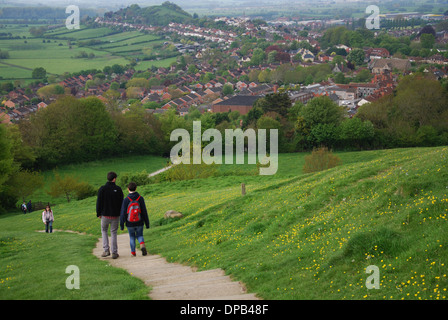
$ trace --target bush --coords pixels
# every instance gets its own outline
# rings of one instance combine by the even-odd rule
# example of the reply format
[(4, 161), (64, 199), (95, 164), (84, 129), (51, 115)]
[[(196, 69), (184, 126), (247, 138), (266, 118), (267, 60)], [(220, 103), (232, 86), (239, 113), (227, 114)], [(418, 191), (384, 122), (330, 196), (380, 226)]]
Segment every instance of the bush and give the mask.
[(80, 181), (75, 177), (69, 175), (62, 178), (56, 171), (55, 175), (55, 179), (50, 187), (50, 191), (46, 191), (49, 195), (55, 198), (62, 196), (65, 196), (68, 203), (74, 197), (78, 200), (84, 199), (88, 197), (96, 195), (96, 191), (94, 187), (90, 185), (86, 182)]
[(325, 147), (321, 147), (313, 150), (311, 155), (305, 156), (305, 163), (303, 169), (303, 173), (308, 173), (322, 171), (331, 168), (335, 167), (341, 164), (341, 161), (339, 157), (335, 155)]
[(217, 164), (209, 164), (202, 163), (200, 164), (180, 164), (173, 166), (170, 170), (166, 171), (166, 179), (170, 181), (175, 181), (196, 179), (205, 178), (217, 175)]
[(135, 173), (127, 173), (129, 172), (122, 173), (118, 179), (118, 184), (123, 187), (127, 187), (127, 186), (130, 182), (134, 182), (139, 186), (146, 185), (150, 183), (149, 173), (145, 170), (143, 170), (143, 171)]
[(97, 194), (97, 190), (91, 185), (86, 182), (80, 182), (75, 188), (76, 199), (79, 200), (85, 199), (89, 197), (95, 196)]

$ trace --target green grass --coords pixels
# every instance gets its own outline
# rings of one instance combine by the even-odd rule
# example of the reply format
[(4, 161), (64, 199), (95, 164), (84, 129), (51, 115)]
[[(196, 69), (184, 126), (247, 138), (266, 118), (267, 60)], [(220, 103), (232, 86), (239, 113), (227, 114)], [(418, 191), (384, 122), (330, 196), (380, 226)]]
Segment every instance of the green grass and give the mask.
[[(30, 78), (32, 70), (37, 67), (43, 67), (51, 74), (61, 74), (65, 72), (73, 72), (96, 68), (101, 69), (108, 65), (119, 64), (125, 65), (129, 62), (123, 57), (115, 56), (105, 52), (88, 48), (78, 47), (74, 46), (70, 49), (66, 41), (53, 39), (50, 43), (43, 43), (41, 39), (27, 39), (25, 44), (23, 39), (16, 39), (12, 40), (0, 40), (0, 44), (9, 52), (11, 58), (1, 61), (5, 63), (0, 65), (6, 67), (5, 74), (0, 70), (1, 74), (4, 78), (11, 78), (15, 79), (26, 78)], [(95, 54), (95, 58), (91, 59), (79, 59), (73, 58), (82, 51)], [(62, 46), (58, 46), (61, 42)]]
[(32, 75), (32, 70), (27, 69), (16, 66), (8, 65), (1, 62), (0, 63), (0, 75), (3, 79), (7, 80), (8, 79), (30, 79)]
[[(279, 172), (273, 176), (253, 175), (254, 165), (222, 166), (217, 177), (190, 181), (164, 182), (139, 187), (138, 191), (145, 197), (150, 217), (151, 229), (145, 231), (145, 239), (150, 252), (160, 254), (170, 261), (175, 261), (205, 269), (221, 268), (236, 279), (243, 281), (250, 292), (256, 292), (264, 299), (431, 299), (447, 299), (448, 230), (447, 225), (448, 203), (448, 147), (338, 153), (344, 165), (328, 170), (312, 174), (301, 174), (305, 154), (279, 154)], [(43, 227), (38, 213), (23, 215), (17, 213), (2, 216), (0, 225), (1, 253), (8, 259), (0, 259), (0, 297), (20, 298), (24, 284), (36, 287), (36, 292), (29, 295), (47, 294), (55, 284), (37, 286), (32, 274), (39, 264), (48, 265), (43, 257), (57, 248), (53, 243), (44, 241), (46, 235), (34, 231)], [(68, 264), (86, 264), (85, 269), (89, 270), (89, 264), (103, 263), (92, 258), (91, 251), (100, 232), (95, 213), (95, 197), (67, 204), (60, 202), (55, 207), (55, 228), (85, 232), (94, 236), (55, 233), (59, 241), (67, 241), (77, 254), (72, 258), (72, 251), (64, 250), (51, 266), (63, 273)], [(380, 290), (366, 289), (366, 268), (371, 265), (378, 266), (380, 274)], [(163, 218), (164, 212), (170, 209), (181, 211), (185, 218), (167, 223)], [(66, 167), (67, 172), (84, 172), (93, 179), (95, 167)], [(64, 298), (72, 294), (64, 285), (66, 274), (54, 275), (60, 279)], [(145, 297), (144, 290), (136, 282), (135, 287), (139, 297)], [(241, 182), (246, 184), (247, 196), (241, 196)], [(105, 281), (103, 272), (92, 277), (97, 281)], [(136, 165), (128, 164), (135, 171), (141, 171), (138, 160)], [(43, 253), (39, 256), (32, 253), (37, 245)], [(117, 279), (129, 279), (126, 275), (117, 271)], [(25, 271), (28, 265), (34, 266), (28, 275)], [(90, 299), (90, 293), (86, 293), (79, 299)], [(98, 184), (104, 173), (98, 173)], [(107, 291), (114, 299), (112, 289)]]
[[(96, 243), (98, 236), (83, 235), (61, 232), (55, 232), (48, 234), (35, 231), (43, 229), (43, 225), (39, 219), (39, 212), (29, 214), (20, 216), (10, 214), (0, 217), (1, 224), (0, 243), (0, 299), (5, 300), (110, 300), (118, 299), (124, 300), (147, 299), (148, 288), (138, 279), (131, 276), (124, 270), (110, 267), (107, 262), (101, 261), (92, 255), (92, 250)], [(65, 271), (69, 265), (75, 265), (79, 268), (80, 276), (80, 290), (66, 288), (66, 279), (71, 275)]]
[[(112, 34), (113, 30), (106, 27), (91, 29), (85, 27), (78, 30), (69, 30), (64, 27), (54, 30), (48, 31), (43, 38), (32, 38), (27, 27), (18, 26), (13, 28), (8, 27), (6, 30), (15, 36), (19, 35), (27, 38), (0, 40), (0, 48), (9, 52), (10, 58), (2, 61), (0, 65), (0, 76), (9, 80), (22, 79), (20, 80), (30, 79), (32, 70), (37, 67), (44, 67), (49, 74), (61, 75), (65, 72), (76, 72), (91, 69), (102, 69), (106, 66), (110, 66), (114, 64), (127, 65), (131, 58), (144, 56), (142, 50), (163, 43), (159, 36), (142, 33), (138, 31), (130, 31)], [(145, 61), (137, 65), (138, 70), (148, 70), (152, 65), (166, 67), (177, 58), (169, 58), (158, 61)], [(85, 42), (94, 39), (110, 42), (88, 46), (78, 46), (79, 41)], [(79, 59), (73, 58), (82, 51), (96, 55), (93, 59)], [(71, 48), (69, 47), (67, 38), (71, 40)], [(44, 37), (51, 35), (51, 39)]]
[[(43, 172), (45, 186), (37, 191), (30, 197), (34, 202), (40, 201), (46, 203), (48, 202), (57, 204), (67, 202), (63, 197), (54, 199), (50, 197), (47, 193), (54, 179), (55, 172), (59, 173), (62, 178), (67, 175), (71, 175), (77, 178), (81, 181), (85, 181), (97, 189), (106, 182), (107, 173), (111, 171), (117, 172), (118, 176), (125, 173), (140, 172), (145, 170), (149, 173), (154, 172), (165, 166), (167, 162), (167, 159), (156, 156), (129, 156), (127, 157), (111, 159), (99, 161), (95, 161), (74, 165), (67, 165), (56, 168), (54, 170)], [(120, 187), (125, 189), (125, 185)]]

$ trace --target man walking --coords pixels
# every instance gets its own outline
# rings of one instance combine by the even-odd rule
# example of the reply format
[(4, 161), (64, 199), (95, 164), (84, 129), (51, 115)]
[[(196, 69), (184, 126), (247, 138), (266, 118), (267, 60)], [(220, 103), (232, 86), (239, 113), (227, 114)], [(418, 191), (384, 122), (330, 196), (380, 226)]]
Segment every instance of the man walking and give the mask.
[[(98, 191), (97, 203), (96, 207), (97, 217), (101, 218), (102, 239), (104, 252), (103, 251), (102, 257), (109, 256), (112, 250), (112, 258), (114, 259), (118, 258), (117, 235), (118, 227), (119, 225), (120, 211), (123, 199), (123, 193), (121, 188), (115, 184), (117, 176), (116, 172), (109, 172), (107, 176), (107, 182)], [(109, 246), (108, 230), (110, 225), (111, 243)]]

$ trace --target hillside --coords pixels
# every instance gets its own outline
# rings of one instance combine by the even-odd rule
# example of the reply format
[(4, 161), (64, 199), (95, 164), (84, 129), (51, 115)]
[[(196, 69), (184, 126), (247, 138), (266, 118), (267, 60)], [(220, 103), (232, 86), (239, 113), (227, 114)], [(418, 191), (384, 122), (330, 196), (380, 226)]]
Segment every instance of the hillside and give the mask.
[[(249, 183), (248, 194), (240, 197), (239, 186), (227, 186), (219, 181), (206, 181), (177, 190), (169, 189), (158, 197), (154, 185), (145, 190), (150, 197), (152, 217), (161, 217), (165, 209), (181, 210), (187, 216), (184, 220), (151, 230), (149, 237), (152, 250), (170, 259), (183, 262), (207, 269), (219, 266), (248, 285), (249, 289), (268, 299), (446, 299), (448, 286), (446, 274), (448, 237), (447, 224), (448, 202), (448, 148), (392, 150), (374, 153), (378, 158), (369, 161), (359, 162), (319, 173), (277, 180)], [(380, 269), (381, 290), (367, 290), (365, 284), (367, 276), (365, 268), (373, 264)]]
[[(254, 292), (264, 299), (432, 299), (447, 299), (448, 230), (447, 225), (448, 203), (448, 147), (440, 147), (340, 153), (343, 165), (326, 171), (312, 174), (301, 174), (304, 154), (280, 154), (279, 173), (273, 176), (250, 175), (254, 168), (248, 165), (221, 168), (219, 176), (200, 180), (154, 183), (137, 189), (145, 198), (150, 215), (151, 229), (145, 231), (145, 239), (150, 253), (163, 255), (168, 260), (196, 266), (200, 270), (220, 268), (247, 285), (249, 292)], [(7, 258), (0, 261), (1, 278), (10, 277), (14, 279), (7, 284), (13, 288), (23, 281), (33, 282), (33, 274), (9, 269), (7, 266), (29, 263), (30, 256), (20, 253), (28, 247), (14, 250), (14, 243), (37, 244), (41, 255), (47, 255), (55, 246), (36, 236), (34, 230), (42, 228), (37, 214), (35, 219), (32, 215), (15, 215), (3, 216), (0, 226), (2, 249)], [(60, 204), (55, 207), (57, 221), (55, 228), (91, 232), (93, 237), (84, 236), (90, 245), (101, 234), (95, 215), (95, 197), (68, 204)], [(380, 290), (366, 289), (366, 268), (372, 265), (379, 268)], [(167, 223), (163, 218), (164, 212), (171, 209), (181, 211), (185, 215), (183, 219)], [(85, 249), (76, 251), (70, 263), (74, 263), (92, 251)], [(7, 291), (9, 297), (22, 294), (20, 290), (3, 291), (5, 287), (0, 285), (0, 296)], [(241, 182), (246, 183), (247, 196), (241, 196)], [(89, 300), (89, 285), (85, 282), (83, 293)], [(44, 262), (35, 258), (36, 270)], [(144, 296), (144, 290), (136, 283), (136, 287)]]
[(111, 12), (105, 14), (105, 17), (135, 24), (141, 24), (157, 26), (165, 26), (172, 22), (183, 23), (190, 21), (193, 17), (177, 5), (168, 1), (167, 1), (159, 5), (151, 6), (142, 8), (135, 4), (119, 10), (113, 13)]

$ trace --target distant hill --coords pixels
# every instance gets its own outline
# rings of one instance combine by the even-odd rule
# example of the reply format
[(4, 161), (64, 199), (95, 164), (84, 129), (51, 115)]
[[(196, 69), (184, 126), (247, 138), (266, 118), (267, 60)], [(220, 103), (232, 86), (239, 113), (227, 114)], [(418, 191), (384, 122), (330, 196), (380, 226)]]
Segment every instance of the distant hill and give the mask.
[(109, 12), (105, 14), (105, 18), (110, 18), (126, 22), (149, 25), (160, 26), (168, 25), (169, 23), (174, 22), (182, 23), (187, 22), (193, 19), (192, 16), (177, 5), (168, 1), (167, 1), (160, 5), (146, 7), (142, 8), (136, 4), (130, 6), (119, 10), (115, 12)]

